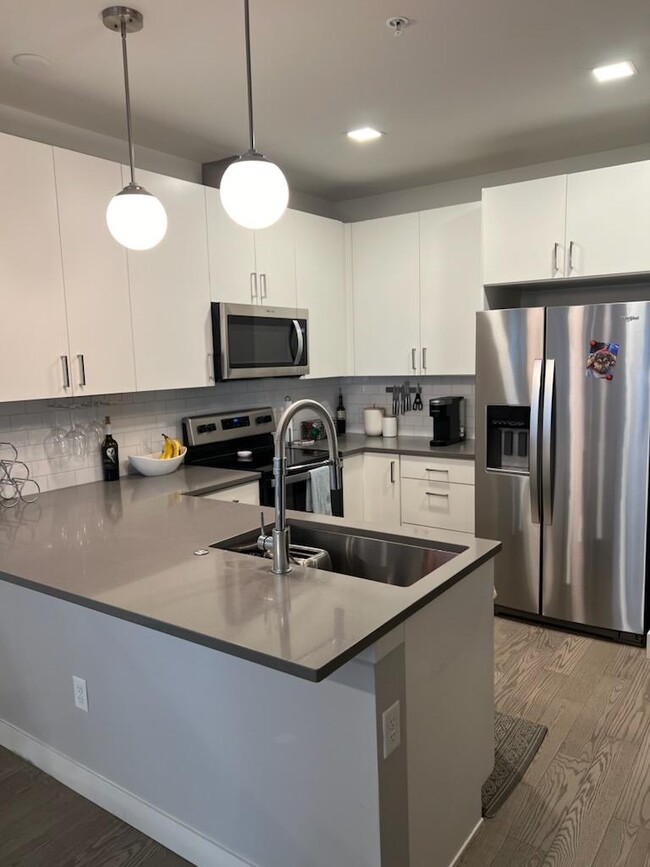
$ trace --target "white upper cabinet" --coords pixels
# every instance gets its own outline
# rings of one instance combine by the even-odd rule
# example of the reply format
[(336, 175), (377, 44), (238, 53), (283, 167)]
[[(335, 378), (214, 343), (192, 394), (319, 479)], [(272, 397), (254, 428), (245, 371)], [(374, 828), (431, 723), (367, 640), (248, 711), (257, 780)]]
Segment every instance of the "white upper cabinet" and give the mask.
[[(167, 234), (157, 247), (144, 251), (128, 251), (128, 258), (131, 292), (137, 387), (139, 391), (207, 386), (213, 382), (212, 349), (205, 187), (200, 185), (140, 170), (136, 180), (159, 199), (167, 210), (168, 222)], [(123, 169), (124, 183), (128, 173)]]
[(583, 277), (650, 272), (650, 160), (569, 175), (567, 198), (567, 277)]
[(565, 233), (567, 177), (563, 175), (555, 177), (484, 189), (482, 198), (483, 212), (483, 281), (485, 285), (538, 281), (564, 277), (565, 273)]
[(352, 227), (352, 268), (354, 335), (354, 371), (356, 375), (416, 375), (420, 369), (419, 278), (419, 213), (408, 214), (356, 223)]
[(283, 216), (273, 225), (265, 229), (255, 230), (255, 255), (259, 303), (274, 307), (296, 308), (295, 220), (297, 212), (287, 209)]
[(213, 301), (235, 303), (256, 303), (259, 299), (255, 258), (255, 234), (252, 230), (241, 227), (228, 216), (221, 203), (219, 189), (206, 187), (207, 218), (211, 297)]
[(113, 239), (106, 226), (105, 213), (108, 202), (122, 187), (121, 165), (82, 154), (56, 148), (54, 152), (61, 244), (71, 359), (71, 374), (75, 394), (93, 394), (135, 391), (135, 372), (129, 286), (126, 250)]
[(422, 374), (431, 375), (475, 374), (475, 327), (476, 313), (484, 307), (481, 274), (481, 202), (476, 202), (420, 212), (420, 302), (421, 354), (420, 365)]
[(53, 156), (50, 146), (6, 135), (0, 133), (0, 282), (2, 297), (2, 338), (0, 342), (0, 401), (13, 401), (66, 396), (72, 393), (65, 305)]
[(309, 309), (309, 349), (310, 377), (330, 377), (347, 375), (347, 301), (345, 280), (344, 237), (343, 225), (338, 221), (306, 213), (294, 212), (297, 292), (297, 307)]

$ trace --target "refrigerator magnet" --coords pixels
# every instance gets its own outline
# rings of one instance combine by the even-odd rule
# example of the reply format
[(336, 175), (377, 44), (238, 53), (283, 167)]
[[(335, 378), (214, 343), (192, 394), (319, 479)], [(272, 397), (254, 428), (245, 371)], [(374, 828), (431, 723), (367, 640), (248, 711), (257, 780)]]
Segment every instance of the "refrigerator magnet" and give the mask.
[(589, 341), (589, 348), (586, 366), (586, 375), (589, 377), (611, 381), (613, 378), (614, 369), (616, 365), (619, 348), (619, 344), (599, 341), (593, 339)]

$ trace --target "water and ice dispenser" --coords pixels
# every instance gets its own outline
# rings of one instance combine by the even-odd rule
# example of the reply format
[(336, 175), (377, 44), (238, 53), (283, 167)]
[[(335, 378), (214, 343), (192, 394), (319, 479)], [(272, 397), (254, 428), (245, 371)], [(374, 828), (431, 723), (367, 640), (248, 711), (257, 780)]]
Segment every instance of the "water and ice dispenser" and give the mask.
[(530, 432), (530, 406), (487, 406), (487, 469), (505, 472), (529, 474)]

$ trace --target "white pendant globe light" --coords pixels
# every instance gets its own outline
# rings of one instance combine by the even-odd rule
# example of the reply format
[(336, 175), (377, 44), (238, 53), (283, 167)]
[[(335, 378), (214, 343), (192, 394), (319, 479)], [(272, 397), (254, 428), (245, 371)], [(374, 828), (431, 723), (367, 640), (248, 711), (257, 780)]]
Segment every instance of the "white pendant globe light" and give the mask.
[(228, 166), (221, 179), (220, 194), (222, 204), (226, 212), (235, 223), (250, 229), (261, 229), (273, 225), (285, 212), (289, 197), (289, 190), (286, 178), (279, 167), (256, 151), (253, 115), (252, 82), (250, 36), (249, 0), (244, 0), (247, 85), (249, 134), (249, 150)]
[(164, 207), (158, 199), (136, 183), (135, 178), (134, 157), (127, 48), (126, 40), (127, 34), (140, 31), (143, 26), (143, 16), (139, 11), (124, 6), (112, 6), (103, 10), (102, 17), (105, 27), (121, 34), (125, 93), (127, 132), (129, 152), (130, 182), (110, 200), (106, 212), (106, 218), (108, 229), (117, 242), (130, 250), (147, 250), (157, 245), (165, 236), (167, 229), (167, 216)]

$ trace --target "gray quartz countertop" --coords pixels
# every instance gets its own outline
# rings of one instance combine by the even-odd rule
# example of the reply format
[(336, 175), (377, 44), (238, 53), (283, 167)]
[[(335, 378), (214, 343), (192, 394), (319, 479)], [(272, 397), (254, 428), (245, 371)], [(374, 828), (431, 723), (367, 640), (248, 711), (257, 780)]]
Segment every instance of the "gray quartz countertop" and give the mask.
[(475, 440), (466, 440), (460, 443), (442, 447), (431, 447), (429, 437), (403, 436), (388, 438), (380, 436), (367, 436), (363, 434), (350, 433), (339, 437), (339, 448), (345, 457), (364, 452), (387, 453), (395, 453), (406, 455), (469, 460), (475, 460)]
[[(0, 579), (274, 668), (313, 681), (320, 681), (482, 563), (497, 554), (500, 544), (469, 537), (465, 548), (454, 547), (446, 533), (439, 532), (440, 545), (460, 553), (411, 587), (397, 587), (319, 570), (297, 567), (288, 576), (272, 576), (267, 561), (208, 547), (258, 527), (260, 508), (184, 495), (253, 480), (256, 474), (187, 467), (169, 476), (155, 478), (131, 477), (112, 483), (98, 482), (43, 494), (36, 503), (0, 512)], [(308, 522), (321, 521), (346, 526), (345, 519), (309, 516)], [(409, 536), (401, 531), (380, 532), (371, 528), (378, 536)], [(305, 514), (289, 513), (290, 518), (306, 521)], [(196, 556), (195, 550), (209, 548), (206, 556)], [(265, 510), (269, 522), (273, 511)]]

